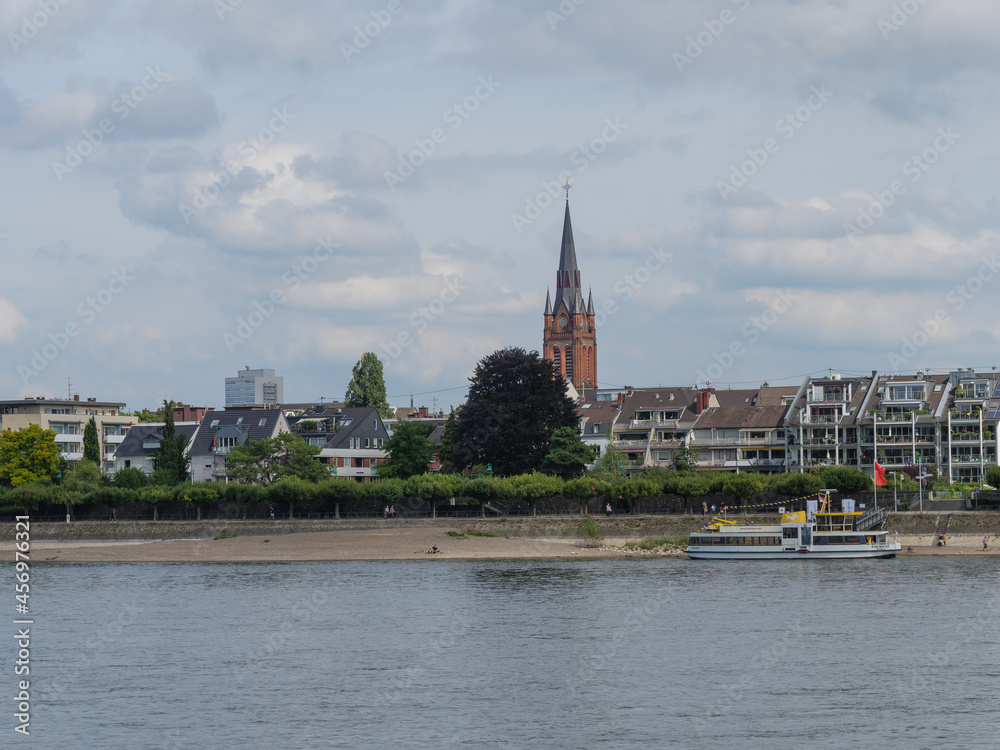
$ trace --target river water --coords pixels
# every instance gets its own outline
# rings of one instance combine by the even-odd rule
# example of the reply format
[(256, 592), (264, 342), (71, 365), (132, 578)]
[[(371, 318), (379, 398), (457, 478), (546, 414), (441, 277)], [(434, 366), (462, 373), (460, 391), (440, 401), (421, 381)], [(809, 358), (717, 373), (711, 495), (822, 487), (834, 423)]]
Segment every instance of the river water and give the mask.
[(32, 706), (30, 739), (14, 734), (11, 718), (0, 746), (63, 750), (229, 748), (714, 748), (996, 748), (1000, 663), (1000, 570), (995, 559), (922, 558), (892, 560), (711, 562), (668, 559), (573, 561), (230, 564), (49, 564), (32, 568)]

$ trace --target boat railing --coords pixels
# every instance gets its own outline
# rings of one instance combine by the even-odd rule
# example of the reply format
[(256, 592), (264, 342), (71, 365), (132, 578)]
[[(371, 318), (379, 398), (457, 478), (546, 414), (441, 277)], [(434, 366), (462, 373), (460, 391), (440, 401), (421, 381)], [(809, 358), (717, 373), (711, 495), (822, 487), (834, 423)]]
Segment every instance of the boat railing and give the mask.
[(874, 509), (854, 521), (853, 531), (866, 531), (875, 527), (885, 525), (891, 515), (891, 511), (887, 509)]

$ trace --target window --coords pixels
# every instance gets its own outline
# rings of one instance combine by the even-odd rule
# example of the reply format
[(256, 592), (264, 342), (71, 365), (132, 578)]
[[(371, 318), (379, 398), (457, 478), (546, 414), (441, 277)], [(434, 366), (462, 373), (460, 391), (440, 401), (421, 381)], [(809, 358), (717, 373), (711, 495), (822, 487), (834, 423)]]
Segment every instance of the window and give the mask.
[(370, 448), (370, 438), (365, 438), (365, 448)]
[(266, 425), (267, 419), (265, 418), (261, 418), (258, 423), (258, 427), (263, 427)]
[(214, 429), (218, 427), (220, 423), (220, 419), (213, 419), (210, 425), (210, 429)]
[(242, 416), (238, 418), (236, 422), (237, 425), (241, 425), (243, 421), (243, 417)]

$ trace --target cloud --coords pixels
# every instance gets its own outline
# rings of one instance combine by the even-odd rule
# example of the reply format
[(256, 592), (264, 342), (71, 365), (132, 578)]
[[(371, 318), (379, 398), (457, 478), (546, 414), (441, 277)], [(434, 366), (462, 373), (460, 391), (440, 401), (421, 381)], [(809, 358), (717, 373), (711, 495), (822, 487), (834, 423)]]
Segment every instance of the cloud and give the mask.
[(20, 332), (26, 328), (28, 324), (27, 320), (20, 310), (4, 297), (0, 295), (0, 343), (5, 344), (10, 344), (16, 341)]

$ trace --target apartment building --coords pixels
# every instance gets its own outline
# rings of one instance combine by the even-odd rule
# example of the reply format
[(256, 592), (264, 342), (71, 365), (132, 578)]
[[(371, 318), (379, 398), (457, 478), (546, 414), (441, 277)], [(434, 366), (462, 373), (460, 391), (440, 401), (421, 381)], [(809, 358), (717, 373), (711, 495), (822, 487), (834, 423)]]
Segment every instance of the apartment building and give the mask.
[(83, 457), (83, 438), (86, 424), (92, 416), (98, 428), (102, 470), (106, 473), (113, 473), (115, 452), (132, 426), (138, 423), (135, 417), (122, 414), (125, 403), (99, 401), (93, 397), (82, 401), (76, 394), (72, 399), (51, 399), (42, 397), (0, 401), (0, 429), (18, 430), (33, 424), (56, 433), (55, 440), (60, 447), (62, 457), (69, 461), (80, 461)]

